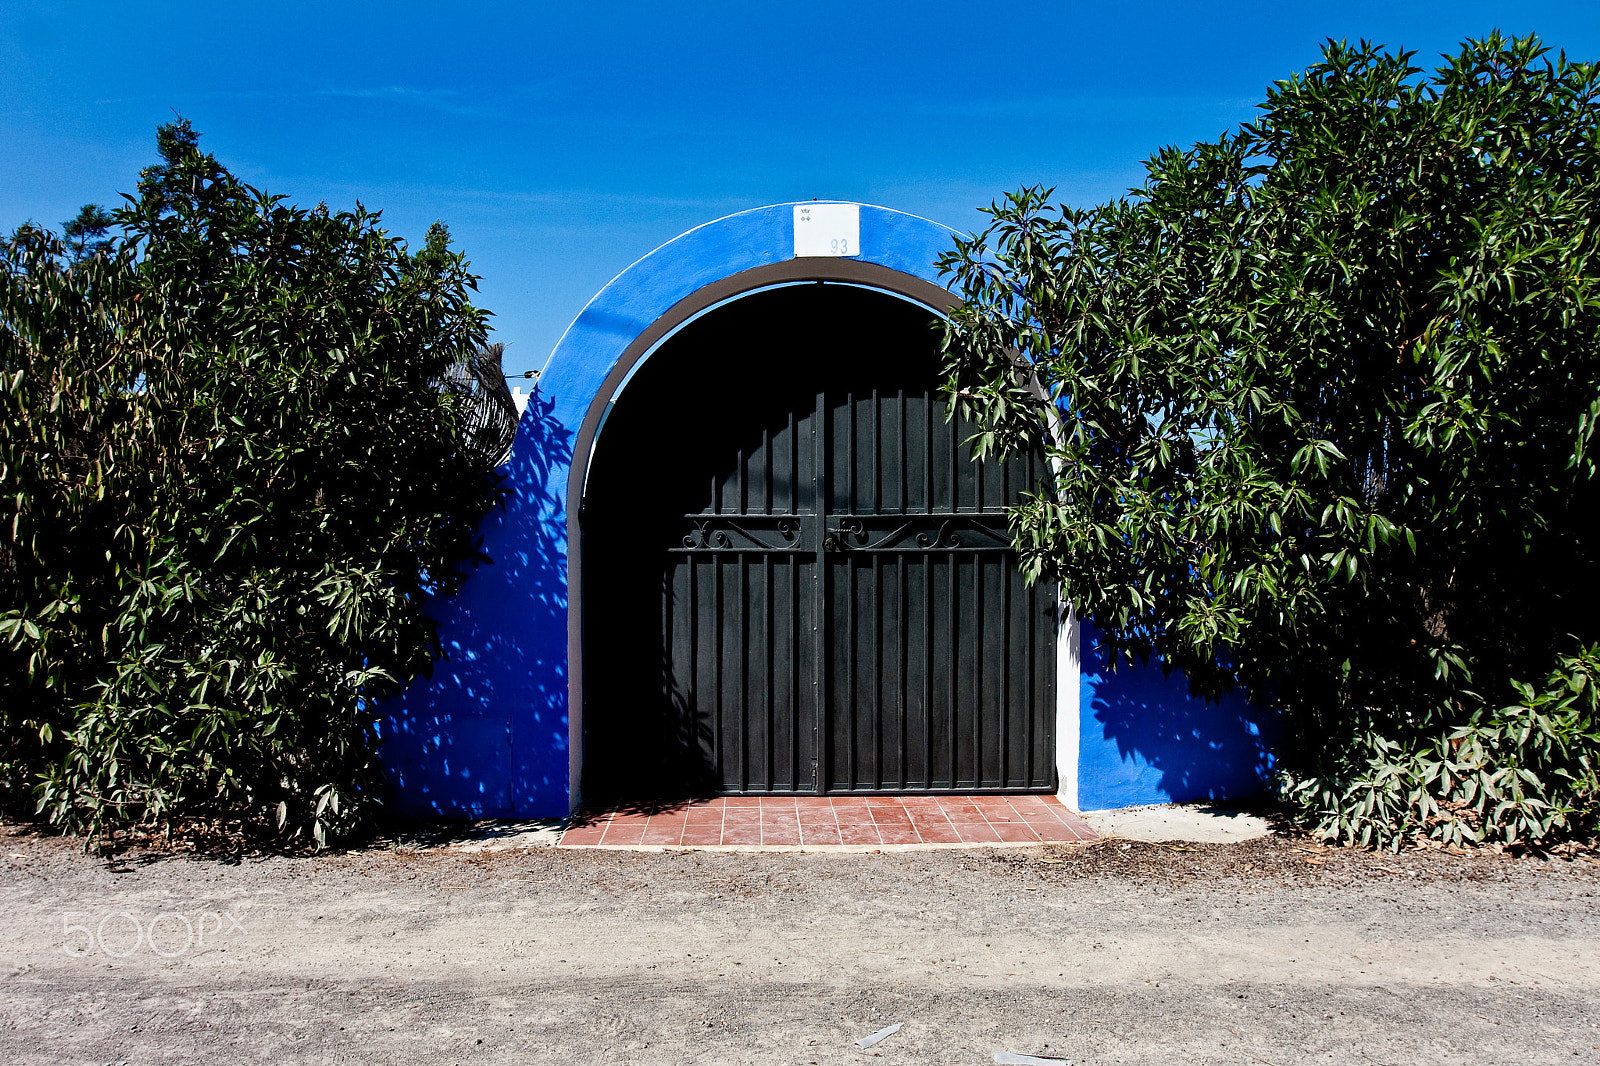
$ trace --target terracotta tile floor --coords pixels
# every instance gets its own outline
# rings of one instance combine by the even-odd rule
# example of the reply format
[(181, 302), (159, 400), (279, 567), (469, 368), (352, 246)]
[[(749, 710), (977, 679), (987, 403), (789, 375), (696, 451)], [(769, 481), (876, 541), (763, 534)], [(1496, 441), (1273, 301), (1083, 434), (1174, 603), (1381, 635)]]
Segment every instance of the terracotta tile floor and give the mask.
[(880, 797), (750, 796), (718, 798), (680, 805), (652, 813), (622, 809), (592, 813), (577, 820), (562, 834), (561, 845), (664, 846), (699, 847), (738, 845), (785, 846), (1070, 842), (1096, 839), (1096, 834), (1078, 815), (1051, 796), (923, 795)]

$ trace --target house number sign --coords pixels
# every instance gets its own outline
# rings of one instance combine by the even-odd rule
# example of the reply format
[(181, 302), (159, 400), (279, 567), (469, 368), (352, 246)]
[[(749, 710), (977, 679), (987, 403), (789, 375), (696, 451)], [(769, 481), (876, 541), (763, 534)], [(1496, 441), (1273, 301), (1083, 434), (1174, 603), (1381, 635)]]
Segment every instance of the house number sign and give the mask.
[(847, 257), (860, 255), (860, 210), (858, 204), (811, 203), (794, 205), (794, 257)]

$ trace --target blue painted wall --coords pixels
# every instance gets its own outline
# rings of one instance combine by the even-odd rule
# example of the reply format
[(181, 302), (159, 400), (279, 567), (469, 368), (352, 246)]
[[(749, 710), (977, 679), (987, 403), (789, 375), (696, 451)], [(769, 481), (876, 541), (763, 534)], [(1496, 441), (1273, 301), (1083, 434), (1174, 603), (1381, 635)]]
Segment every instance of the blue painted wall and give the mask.
[(1089, 811), (1158, 803), (1240, 799), (1262, 792), (1273, 764), (1270, 752), (1276, 731), (1275, 718), (1233, 693), (1214, 704), (1189, 695), (1186, 681), (1179, 672), (1165, 677), (1157, 664), (1109, 670), (1093, 622), (1084, 621), (1080, 633), (1079, 809)]
[(417, 679), (406, 692), (383, 705), (379, 723), (386, 765), (402, 813), (474, 818), (515, 817), (561, 817), (567, 815), (568, 729), (565, 659), (567, 635), (565, 484), (575, 430), (555, 421), (553, 401), (535, 392), (521, 420), (511, 456), (503, 470), (510, 492), (503, 509), (490, 514), (479, 529), (492, 562), (475, 569), (457, 596), (433, 601), (428, 613), (437, 620), (449, 659), (435, 664), (432, 677)]

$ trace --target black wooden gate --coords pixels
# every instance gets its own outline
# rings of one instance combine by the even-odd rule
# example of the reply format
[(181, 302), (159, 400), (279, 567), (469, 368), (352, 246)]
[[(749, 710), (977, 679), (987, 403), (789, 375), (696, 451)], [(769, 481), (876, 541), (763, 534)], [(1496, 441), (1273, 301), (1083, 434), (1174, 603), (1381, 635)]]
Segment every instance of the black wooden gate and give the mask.
[(684, 328), (634, 376), (603, 428), (585, 500), (587, 796), (683, 791), (764, 792), (1048, 791), (1054, 789), (1055, 627), (1054, 589), (1025, 587), (1008, 544), (1004, 507), (1039, 486), (1045, 468), (1037, 457), (975, 464), (963, 442), (974, 427), (946, 416), (939, 396), (936, 320), (928, 312), (884, 294), (841, 286), (805, 285), (746, 297)]

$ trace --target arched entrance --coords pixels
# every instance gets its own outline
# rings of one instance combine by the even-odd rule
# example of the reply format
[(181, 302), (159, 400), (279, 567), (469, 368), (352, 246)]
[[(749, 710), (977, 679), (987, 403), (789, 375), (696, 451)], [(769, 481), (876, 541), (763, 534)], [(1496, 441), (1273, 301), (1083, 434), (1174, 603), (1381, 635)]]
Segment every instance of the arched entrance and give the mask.
[(632, 375), (605, 416), (585, 478), (580, 518), (584, 796), (590, 803), (688, 794), (781, 792), (1054, 791), (1056, 784), (1056, 600), (1053, 589), (1026, 587), (1008, 545), (1004, 508), (1047, 476), (1039, 458), (974, 464), (962, 441), (973, 432), (939, 398), (938, 318), (929, 308), (869, 287), (813, 281), (754, 292), (711, 310), (669, 337)]
[[(399, 811), (459, 817), (564, 817), (581, 802), (586, 767), (596, 789), (770, 791), (1048, 790), (1053, 780), (1067, 806), (1102, 807), (1246, 795), (1259, 789), (1270, 766), (1258, 712), (1236, 697), (1208, 706), (1157, 667), (1108, 675), (1070, 615), (1059, 626), (1047, 590), (1021, 590), (1003, 553), (1001, 504), (1032, 482), (954, 462), (947, 489), (861, 497), (887, 471), (945, 470), (947, 425), (933, 395), (931, 316), (952, 304), (935, 265), (954, 234), (923, 218), (868, 205), (801, 203), (745, 210), (685, 232), (623, 270), (581, 310), (546, 363), (503, 472), (509, 495), (480, 525), (482, 559), (453, 595), (429, 601), (447, 658), (378, 709), (384, 759)], [(790, 431), (800, 454), (818, 455), (815, 493), (785, 514), (766, 508), (778, 483), (750, 458)], [(898, 446), (919, 405), (933, 437), (925, 467)], [(591, 457), (596, 458), (594, 510), (619, 512), (583, 533)], [(692, 458), (705, 499), (670, 494)], [(814, 239), (821, 216), (845, 220), (850, 238)], [(696, 605), (674, 622), (670, 589)], [(627, 501), (642, 490), (657, 502), (630, 515)], [(619, 401), (598, 452), (599, 429), (613, 397)], [(982, 481), (981, 508), (959, 495)], [(708, 631), (708, 604), (722, 603)]]

